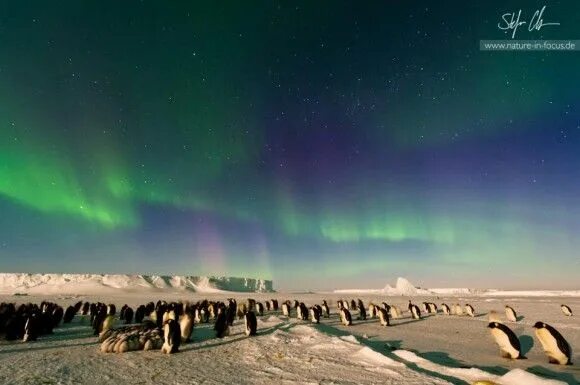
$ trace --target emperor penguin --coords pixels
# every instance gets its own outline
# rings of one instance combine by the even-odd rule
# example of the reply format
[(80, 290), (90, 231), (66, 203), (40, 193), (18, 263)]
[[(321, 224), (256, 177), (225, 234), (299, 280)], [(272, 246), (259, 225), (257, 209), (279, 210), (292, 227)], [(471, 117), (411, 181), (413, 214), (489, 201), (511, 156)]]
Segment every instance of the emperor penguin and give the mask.
[(459, 316), (462, 316), (463, 314), (463, 310), (461, 306), (462, 305), (456, 304), (454, 306), (454, 313)]
[(390, 310), (390, 312), (391, 318), (396, 319), (400, 318), (401, 314), (401, 312), (399, 308), (395, 305), (391, 305)]
[(432, 313), (437, 314), (438, 312), (438, 308), (436, 304), (434, 303), (429, 303), (429, 307), (430, 313)]
[(124, 312), (123, 317), (124, 323), (127, 324), (131, 324), (133, 319), (134, 312), (132, 308), (131, 307), (127, 307)]
[(369, 302), (368, 314), (371, 319), (375, 318), (377, 315), (377, 309), (376, 305), (375, 305), (371, 302), (370, 304)]
[(357, 308), (357, 304), (355, 300), (353, 298), (350, 302), (350, 305), (349, 310), (355, 310)]
[(297, 309), (298, 314), (298, 318), (304, 321), (308, 320), (308, 309), (303, 302), (300, 302), (300, 303)]
[(450, 307), (447, 304), (443, 303), (441, 305), (442, 310), (445, 315), (450, 315), (451, 313)]
[(271, 301), (267, 300), (265, 302), (265, 308), (267, 312), (270, 312), (271, 310)]
[(338, 300), (337, 303), (337, 310), (340, 311), (344, 306), (344, 305), (342, 300)]
[(312, 323), (320, 324), (320, 313), (319, 309), (315, 306), (314, 306), (310, 308), (310, 314)]
[(368, 319), (367, 318), (366, 310), (364, 305), (363, 301), (359, 299), (357, 305), (359, 312), (359, 319), (364, 320)]
[(571, 359), (572, 353), (570, 346), (561, 334), (553, 327), (543, 322), (536, 322), (534, 325), (536, 336), (540, 342), (546, 354), (549, 358), (549, 363), (563, 365), (572, 365)]
[(325, 318), (329, 318), (330, 312), (329, 307), (326, 300), (323, 300), (322, 309), (323, 313)]
[(39, 331), (39, 321), (37, 315), (33, 313), (27, 317), (25, 323), (24, 328), (24, 332), (23, 341), (25, 342), (32, 341), (36, 341), (38, 337)]
[(390, 304), (389, 306), (386, 302), (382, 302), (382, 308), (386, 310), (388, 312), (390, 312), (390, 307), (391, 309)]
[(66, 310), (63, 317), (63, 323), (70, 323), (73, 319), (76, 312), (75, 307), (71, 306), (69, 306)]
[(135, 322), (137, 323), (141, 323), (145, 317), (145, 314), (146, 308), (144, 305), (140, 305), (135, 312)]
[(271, 302), (272, 311), (278, 311), (278, 300), (276, 299), (272, 299)]
[(515, 310), (511, 307), (507, 305), (505, 307), (505, 312), (507, 320), (511, 321), (512, 322), (517, 322), (517, 316)]
[(429, 304), (427, 302), (423, 302), (422, 304), (423, 310), (425, 313), (429, 313), (430, 312), (429, 308)]
[(101, 333), (113, 328), (113, 327), (115, 323), (115, 317), (112, 315), (107, 315), (102, 324)]
[(116, 306), (113, 304), (109, 304), (107, 307), (107, 315), (113, 315), (113, 317), (116, 313)]
[(180, 317), (179, 322), (179, 323), (181, 334), (181, 341), (184, 343), (189, 342), (192, 334), (194, 325), (194, 321), (193, 317), (190, 312), (186, 312)]
[(229, 326), (233, 326), (233, 324), (235, 319), (237, 308), (237, 303), (235, 299), (231, 298), (230, 300), (229, 298), (229, 303), (226, 312), (227, 322)]
[(227, 317), (224, 311), (218, 308), (218, 312), (214, 326), (214, 330), (216, 331), (216, 337), (218, 338), (222, 338), (228, 335), (230, 331), (229, 326), (227, 321)]
[(247, 303), (248, 311), (254, 311), (256, 306), (256, 300), (251, 298), (248, 298)]
[(253, 336), (257, 334), (257, 319), (255, 313), (252, 311), (250, 311), (245, 314), (245, 334), (248, 336)]
[(568, 316), (572, 316), (573, 315), (572, 311), (570, 307), (564, 304), (562, 304), (561, 307), (561, 309), (564, 315)]
[(283, 315), (289, 317), (290, 307), (288, 303), (287, 302), (283, 302), (282, 305), (282, 311)]
[(387, 310), (383, 308), (377, 307), (377, 312), (379, 317), (380, 325), (383, 326), (390, 326), (389, 315)]
[(352, 324), (352, 319), (350, 311), (344, 307), (340, 310), (340, 314), (341, 322), (346, 326), (351, 326)]
[(181, 342), (181, 331), (179, 325), (175, 319), (169, 318), (164, 324), (163, 331), (164, 329), (164, 342), (161, 349), (162, 353), (169, 354), (178, 352), (179, 347)]
[(264, 312), (264, 305), (260, 302), (256, 302), (255, 306), (256, 308), (256, 310), (259, 316), (263, 316)]
[(418, 306), (411, 303), (411, 301), (409, 301), (409, 303), (408, 308), (410, 312), (413, 319), (421, 319), (421, 315), (420, 310)]
[(521, 348), (519, 340), (510, 328), (501, 323), (497, 322), (490, 322), (487, 327), (491, 329), (491, 333), (494, 338), (496, 343), (499, 345), (500, 349), (501, 356), (505, 358), (516, 359), (524, 359), (521, 353)]
[(475, 317), (474, 310), (474, 309), (470, 304), (466, 304), (465, 306), (465, 310), (466, 314), (472, 317)]

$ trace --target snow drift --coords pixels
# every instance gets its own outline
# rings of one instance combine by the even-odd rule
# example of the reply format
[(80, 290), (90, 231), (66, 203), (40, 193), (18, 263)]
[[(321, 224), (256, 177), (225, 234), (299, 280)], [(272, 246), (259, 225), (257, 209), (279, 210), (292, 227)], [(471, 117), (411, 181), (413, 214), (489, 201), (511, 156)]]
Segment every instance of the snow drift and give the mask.
[(205, 293), (210, 293), (226, 291), (239, 292), (273, 292), (272, 280), (233, 277), (173, 276), (147, 275), (107, 274), (38, 274), (16, 273), (0, 273), (0, 293), (58, 294), (111, 294), (117, 292), (169, 291), (185, 291)]

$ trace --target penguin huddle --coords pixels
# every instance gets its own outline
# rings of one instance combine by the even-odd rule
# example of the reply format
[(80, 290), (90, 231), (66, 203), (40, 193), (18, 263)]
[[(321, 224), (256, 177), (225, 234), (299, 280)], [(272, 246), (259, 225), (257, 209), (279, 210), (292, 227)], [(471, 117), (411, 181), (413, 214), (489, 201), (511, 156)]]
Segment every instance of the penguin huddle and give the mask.
[(129, 351), (144, 350), (158, 350), (162, 348), (164, 341), (160, 331), (152, 321), (148, 321), (141, 325), (122, 327), (118, 329), (109, 329), (98, 338), (101, 343), (100, 351), (104, 353), (124, 353)]
[[(37, 340), (39, 336), (52, 334), (54, 328), (58, 327), (64, 318), (64, 309), (60, 306), (54, 303), (44, 301), (39, 305), (30, 303), (26, 304), (22, 304), (17, 307), (14, 303), (0, 303), (0, 337), (8, 341), (22, 340), (26, 342)], [(72, 310), (68, 310), (69, 313), (83, 304), (72, 306)], [(71, 314), (67, 314), (67, 322), (70, 315)]]

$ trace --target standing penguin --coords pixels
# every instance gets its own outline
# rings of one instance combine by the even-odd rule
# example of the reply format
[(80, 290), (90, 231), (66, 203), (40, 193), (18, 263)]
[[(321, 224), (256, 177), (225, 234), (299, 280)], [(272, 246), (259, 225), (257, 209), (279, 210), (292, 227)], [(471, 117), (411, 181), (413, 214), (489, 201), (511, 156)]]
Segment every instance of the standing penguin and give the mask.
[(256, 310), (259, 316), (263, 316), (264, 312), (264, 305), (260, 302), (256, 302)]
[(494, 338), (496, 343), (499, 345), (500, 349), (501, 356), (505, 358), (518, 359), (524, 359), (521, 353), (521, 348), (519, 340), (510, 328), (498, 322), (490, 322), (487, 327), (491, 329), (491, 333)]
[(329, 307), (326, 300), (323, 300), (322, 310), (325, 318), (329, 318), (330, 313), (329, 308)]
[(180, 318), (179, 323), (181, 334), (181, 341), (184, 343), (189, 342), (190, 340), (194, 325), (194, 320), (192, 314), (189, 312), (185, 312)]
[(367, 315), (365, 307), (363, 302), (360, 298), (359, 300), (358, 298), (357, 307), (359, 311), (359, 319), (364, 320), (368, 319), (367, 318)]
[(443, 313), (446, 315), (450, 315), (451, 313), (450, 307), (447, 304), (443, 303), (442, 302), (441, 308), (442, 306)]
[(474, 309), (470, 304), (466, 304), (465, 306), (465, 310), (466, 314), (467, 314), (472, 317), (475, 317), (474, 310)]
[(250, 311), (245, 314), (245, 334), (248, 336), (253, 336), (257, 334), (257, 319), (255, 313), (252, 311)]
[(233, 326), (237, 310), (237, 303), (235, 299), (231, 298), (230, 297), (228, 306), (226, 310), (226, 314), (227, 322), (229, 326)]
[(181, 331), (179, 325), (175, 319), (169, 318), (164, 324), (164, 342), (161, 349), (162, 353), (169, 354), (177, 353), (181, 342)]
[(66, 309), (66, 310), (63, 317), (63, 323), (70, 323), (74, 317), (75, 313), (76, 313), (75, 308), (76, 307), (70, 306)]
[(381, 308), (377, 306), (376, 308), (379, 316), (379, 319), (381, 326), (390, 326), (389, 315), (387, 310), (383, 308)]
[(283, 302), (285, 303), (282, 303), (282, 309), (283, 315), (289, 317), (290, 315), (290, 307), (288, 303), (287, 302)]
[(143, 320), (145, 316), (146, 308), (144, 305), (140, 305), (137, 309), (135, 313), (135, 322), (137, 323), (141, 323)]
[(299, 312), (298, 318), (304, 321), (308, 320), (308, 309), (304, 303), (302, 302), (300, 302), (298, 307), (297, 308), (297, 312)]
[(515, 310), (511, 307), (507, 305), (505, 307), (505, 312), (507, 320), (511, 321), (512, 322), (517, 322), (517, 316)]
[(27, 317), (25, 323), (24, 328), (24, 332), (23, 341), (25, 342), (32, 341), (36, 341), (38, 337), (40, 330), (38, 322), (39, 321), (37, 315), (33, 313)]
[(127, 306), (123, 313), (123, 319), (125, 324), (131, 324), (133, 319), (134, 313), (133, 309), (132, 308)]
[(438, 313), (438, 309), (436, 304), (434, 303), (428, 303), (428, 305), (429, 313), (436, 314)]
[(214, 327), (214, 329), (216, 332), (216, 337), (218, 338), (222, 338), (230, 334), (228, 333), (230, 332), (226, 314), (223, 310), (219, 309), (218, 308), (218, 313), (216, 319)]
[(570, 307), (564, 304), (562, 304), (561, 307), (561, 309), (564, 315), (568, 316), (572, 316), (573, 315), (572, 311)]
[(377, 306), (375, 305), (371, 302), (370, 304), (369, 302), (368, 314), (371, 319), (376, 317), (377, 315)]
[(346, 326), (351, 326), (352, 324), (352, 317), (350, 311), (344, 307), (340, 310), (340, 314), (341, 322)]
[(320, 313), (319, 309), (315, 306), (314, 306), (310, 308), (310, 312), (312, 324), (313, 323), (319, 324), (320, 322)]
[(536, 322), (534, 326), (536, 335), (549, 359), (549, 363), (563, 365), (570, 365), (572, 364), (571, 360), (572, 352), (569, 344), (557, 330), (548, 324), (541, 322)]
[(408, 308), (410, 312), (413, 319), (421, 319), (421, 315), (420, 310), (418, 306), (411, 303), (413, 302), (409, 301)]
[(396, 319), (400, 318), (402, 313), (401, 314), (401, 310), (395, 305), (391, 305), (390, 310), (389, 310), (391, 318)]

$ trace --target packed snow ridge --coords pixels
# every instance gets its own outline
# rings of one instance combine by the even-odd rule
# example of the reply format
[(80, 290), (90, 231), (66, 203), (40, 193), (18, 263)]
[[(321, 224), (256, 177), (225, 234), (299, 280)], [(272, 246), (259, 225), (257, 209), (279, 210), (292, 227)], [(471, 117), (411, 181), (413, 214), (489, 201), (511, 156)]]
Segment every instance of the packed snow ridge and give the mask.
[(104, 274), (40, 274), (18, 273), (0, 273), (0, 293), (52, 294), (56, 293), (93, 294), (112, 294), (116, 292), (124, 293), (150, 291), (162, 291), (175, 292), (186, 291), (203, 293), (234, 292), (273, 292), (272, 280), (233, 277), (199, 276), (174, 276), (152, 275)]

